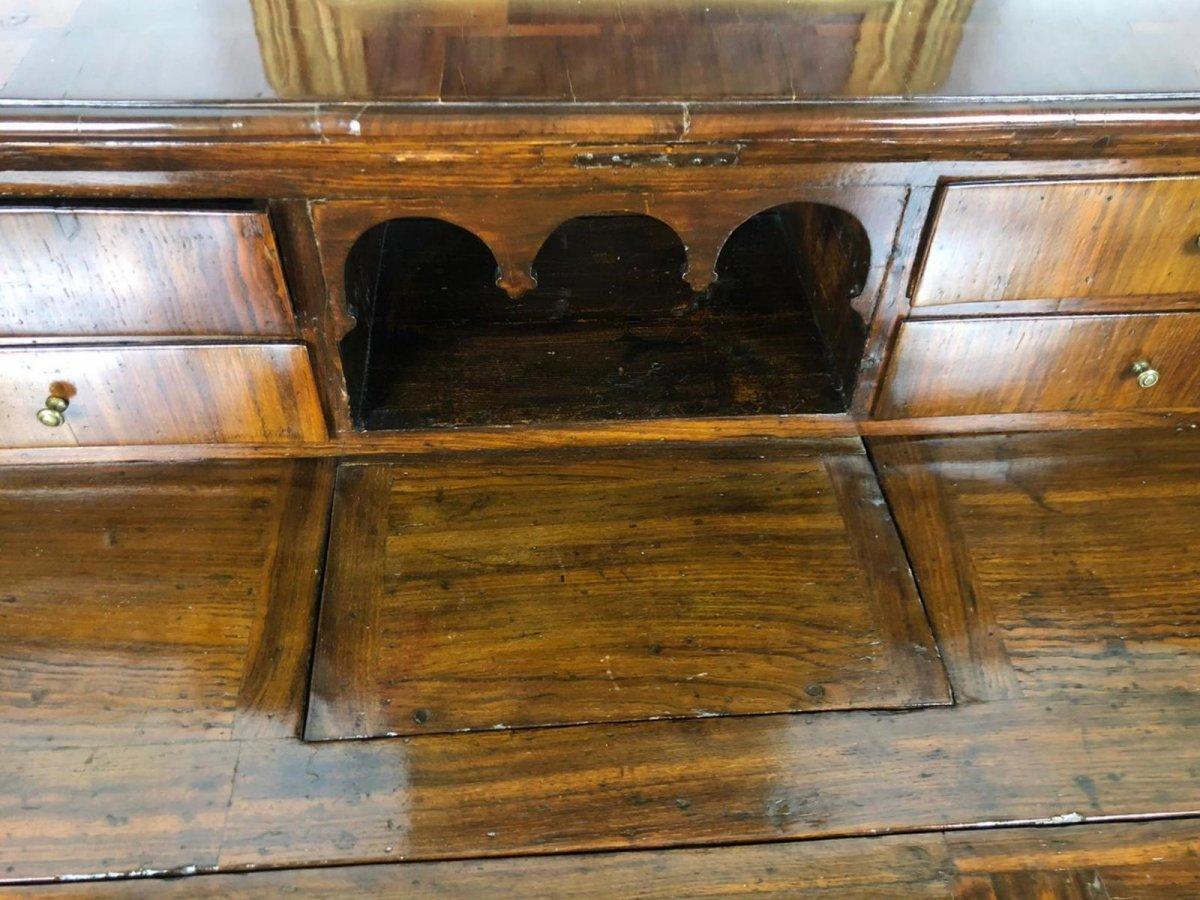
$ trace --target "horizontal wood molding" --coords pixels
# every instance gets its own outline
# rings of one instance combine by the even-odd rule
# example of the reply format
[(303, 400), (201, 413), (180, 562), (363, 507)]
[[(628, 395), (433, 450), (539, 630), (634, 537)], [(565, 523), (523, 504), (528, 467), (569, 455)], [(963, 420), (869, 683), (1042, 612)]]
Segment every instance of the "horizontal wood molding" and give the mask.
[(1083, 96), (1035, 103), (1019, 100), (980, 102), (928, 101), (724, 103), (577, 104), (403, 103), (166, 105), (144, 104), (51, 105), (0, 103), (0, 143), (35, 143), (113, 141), (184, 143), (222, 141), (308, 144), (369, 139), (534, 139), (550, 143), (658, 141), (783, 140), (806, 159), (955, 159), (986, 152), (1001, 158), (1103, 157), (1197, 153), (1196, 127), (1200, 120), (1200, 98), (1099, 99)]

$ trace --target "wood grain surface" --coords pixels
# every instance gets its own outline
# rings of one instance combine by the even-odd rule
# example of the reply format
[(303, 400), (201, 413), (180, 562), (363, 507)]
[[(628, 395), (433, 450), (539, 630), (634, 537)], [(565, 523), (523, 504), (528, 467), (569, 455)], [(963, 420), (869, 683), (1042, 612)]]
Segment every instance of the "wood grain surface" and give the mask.
[(1195, 818), (1154, 822), (936, 833), (695, 849), (305, 869), (166, 880), (148, 880), (0, 889), (0, 897), (209, 897), (258, 898), (290, 893), (319, 898), (340, 898), (349, 895), (456, 898), (515, 897), (545, 900), (607, 896), (647, 898), (762, 896), (837, 898), (934, 898), (1024, 900), (1031, 898), (1172, 898), (1194, 895), (1200, 888), (1200, 825)]
[(793, 716), (757, 716), (309, 744), (283, 739), (70, 749), (0, 748), (0, 783), (21, 786), (0, 796), (0, 875), (12, 879), (217, 866), (230, 869), (689, 846), (861, 835), (885, 832), (1200, 813), (1200, 756), (1193, 734), (1200, 703), (1192, 691), (1161, 694), (1137, 690), (1135, 669), (1117, 695), (1019, 699), (897, 713), (851, 712)]
[[(6, 376), (0, 387), (0, 444), (9, 448), (127, 444), (298, 442), (326, 438), (324, 418), (305, 347), (292, 344), (199, 344), (185, 345), (0, 348), (0, 367)], [(46, 427), (36, 416), (50, 394), (70, 400), (60, 427)]]
[(910, 556), (959, 700), (984, 700), (1021, 695), (1046, 698), (1087, 694), (1116, 697), (1133, 685), (1156, 691), (1191, 691), (1195, 685), (1195, 660), (1200, 658), (1200, 561), (1191, 550), (1200, 540), (1200, 431), (1172, 432), (1021, 435), (875, 440), (870, 446)]
[(4, 535), (0, 564), (0, 628), (4, 649), (0, 662), (0, 744), (30, 746), (127, 745), (181, 739), (219, 740), (295, 734), (304, 696), (332, 471), (327, 460), (228, 463), (0, 469), (0, 530)]
[[(959, 694), (959, 705), (898, 712), (857, 711), (582, 726), (313, 744), (234, 727), (233, 741), (174, 738), (168, 744), (88, 742), (90, 724), (60, 716), (56, 745), (0, 745), (0, 807), (0, 874), (11, 879), (215, 866), (225, 870), (744, 843), (1003, 824), (1084, 822), (1109, 818), (1200, 814), (1200, 760), (1193, 732), (1200, 708), (1195, 687), (1198, 660), (1189, 597), (1194, 596), (1196, 431), (1101, 435), (1094, 433), (941, 439), (928, 461), (906, 463), (885, 481), (907, 480), (912, 467), (929, 466), (948, 498), (935, 504), (923, 493), (917, 516), (957, 515), (981, 603), (972, 610), (924, 575), (943, 563), (942, 531), (904, 528)], [(989, 617), (1006, 652), (1017, 690), (998, 700), (974, 692), (964, 635), (974, 616)], [(913, 517), (901, 494), (893, 495), (903, 523)], [(186, 559), (175, 578), (204, 568)], [(1026, 885), (1012, 872), (995, 884)], [(1035, 860), (1040, 851), (1030, 847), (1013, 852)], [(34, 529), (45, 540), (56, 519)], [(944, 612), (951, 603), (967, 611), (957, 618)], [(1186, 888), (1186, 866), (1172, 871)]]
[[(0, 295), (2, 458), (24, 463), (0, 478), (0, 880), (217, 874), (105, 884), (111, 892), (509, 894), (761, 892), (976, 898), (1194, 896), (1200, 787), (1195, 599), (1197, 382), (1196, 192), (1200, 22), (1190, 4), (1005, 0), (567, 4), (232, 0), (153, 5), (102, 0), (0, 1)], [(752, 215), (797, 200), (839, 209), (861, 221), (871, 253), (862, 279), (847, 230), (811, 220), (800, 275), (851, 407), (850, 415), (734, 418), (610, 421), (367, 436), (354, 434), (338, 345), (356, 323), (345, 289), (345, 253), (367, 228), (394, 217), (441, 217), (481, 236), (510, 297), (532, 292), (538, 250), (563, 221), (595, 214), (652, 215), (678, 235), (687, 286), (711, 288), (723, 243)], [(691, 605), (725, 636), (687, 650), (740, 661), (729, 705), (795, 699), (760, 643), (736, 591), (765, 590), (789, 633), (835, 636), (784, 667), (859, 672), (858, 686), (930, 694), (929, 640), (883, 496), (859, 449), (806, 469), (772, 455), (778, 439), (885, 435), (872, 446), (949, 666), (956, 706), (826, 711), (846, 684), (825, 676), (802, 715), (755, 715), (310, 743), (298, 738), (315, 615), (312, 600), (336, 456), (380, 480), (340, 516), (389, 516), (339, 559), (366, 572), (426, 527), (423, 642), (374, 642), (407, 665), (557, 662), (592, 666), (588, 680), (552, 682), (554, 698), (613, 684), (569, 635), (647, 651), (631, 657), (678, 697), (706, 682), (675, 678), (638, 627), (685, 638), (690, 620), (642, 593), (682, 560), (717, 586)], [(470, 655), (446, 637), (461, 624), (436, 575), (467, 570), (502, 611), (507, 586), (530, 623), (476, 616)], [(489, 482), (490, 505), (439, 513), (433, 477)], [(537, 476), (592, 477), (534, 503), (517, 458), (544, 460)], [(586, 574), (605, 587), (606, 608), (550, 607)], [(612, 554), (634, 578), (550, 559), (550, 549)], [(32, 416), (53, 388), (71, 390), (66, 426), (45, 430)], [(433, 367), (395, 407), (437, 406), (447, 388)], [(294, 327), (262, 204), (268, 197), (301, 322)], [(594, 498), (608, 491), (664, 539), (648, 543)], [(972, 435), (968, 432), (1138, 425), (1139, 433)], [(1154, 389), (1134, 389), (1128, 367), (1145, 356), (1163, 373)], [(814, 589), (826, 588), (820, 619), (806, 620), (788, 600)], [(919, 279), (911, 281), (932, 200), (941, 213)], [(403, 519), (391, 505), (400, 490), (443, 519)], [(154, 467), (128, 462), (210, 455), (244, 461)], [(459, 710), (475, 684), (445, 680), (443, 709)], [(766, 503), (755, 484), (821, 486)], [(199, 339), (199, 346), (85, 347), (77, 342), (161, 344), (165, 338)], [(882, 617), (861, 598), (899, 604), (905, 616)], [(762, 337), (777, 372), (783, 332)], [(89, 459), (112, 466), (52, 469), (47, 462)], [(660, 492), (620, 488), (653, 473)], [(785, 549), (811, 539), (798, 572)], [(744, 515), (754, 531), (711, 527)], [(386, 590), (412, 589), (396, 567)], [(707, 526), (690, 533), (679, 509)], [(523, 641), (555, 651), (520, 655)]]
[(1187, 299), (1194, 309), (1200, 302), (1200, 178), (1165, 178), (1127, 180), (1089, 180), (983, 184), (955, 183), (944, 189), (934, 213), (935, 219), (913, 295), (913, 306), (941, 306), (982, 301), (1009, 301), (1016, 312), (1026, 300), (1094, 300), (1116, 310), (1131, 298)]
[[(1097, 316), (1025, 317), (905, 322), (901, 327), (873, 413), (878, 418), (917, 417), (1044, 412), (1194, 409), (1200, 408), (1200, 313)], [(1139, 361), (1147, 361), (1162, 375), (1155, 386), (1142, 389), (1132, 368)]]
[(327, 580), (322, 606), (306, 737), (320, 739), (621, 720), (830, 709), (921, 706), (950, 700), (902, 550), (857, 440), (463, 458), (343, 466), (339, 471)]
[(295, 327), (269, 222), (264, 213), (249, 209), (200, 209), (61, 205), (44, 207), (0, 206), (0, 337), (151, 336), (293, 335)]

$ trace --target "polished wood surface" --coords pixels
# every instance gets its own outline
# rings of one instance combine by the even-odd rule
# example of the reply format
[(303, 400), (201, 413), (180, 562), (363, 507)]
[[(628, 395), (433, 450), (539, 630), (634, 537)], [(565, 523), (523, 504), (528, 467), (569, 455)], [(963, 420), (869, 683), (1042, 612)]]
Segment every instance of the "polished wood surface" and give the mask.
[(950, 696), (903, 554), (859, 442), (827, 442), (500, 456), (344, 466), (340, 469), (306, 737), (322, 739), (623, 720), (832, 709), (901, 707), (948, 703)]
[(1087, 443), (1072, 435), (1024, 435), (878, 440), (870, 446), (912, 558), (913, 565), (959, 700), (981, 700), (1017, 696), (1119, 696), (1134, 671), (1140, 689), (1191, 690), (1193, 673), (1188, 663), (1200, 653), (1200, 613), (1194, 601), (1200, 591), (1200, 563), (1191, 551), (1200, 528), (1200, 441), (1195, 430), (1181, 432), (1096, 434)]
[(701, 4), (664, 2), (577, 5), (499, 0), (405, 4), (364, 0), (208, 0), (179, 9), (157, 4), (130, 6), (114, 0), (8, 0), (0, 97), (65, 100), (302, 100), (547, 101), (791, 99), (819, 97), (944, 97), (1144, 94), (1196, 91), (1200, 83), (1192, 52), (1198, 33), (1194, 4), (1096, 2), (1047, 5), (1036, 0), (847, 0), (796, 3), (726, 0)]
[[(1096, 316), (991, 318), (972, 320), (909, 321), (901, 326), (875, 409), (877, 418), (1040, 412), (1172, 409), (1200, 409), (1200, 315), (1192, 313)], [(1161, 375), (1156, 385), (1142, 388), (1132, 367), (1146, 361)]]
[[(1089, 822), (1093, 819), (1190, 815), (1200, 810), (1195, 739), (1197, 655), (1188, 597), (1194, 594), (1196, 431), (1156, 431), (939, 439), (966, 460), (932, 465), (947, 492), (975, 465), (997, 486), (966, 528), (971, 563), (1004, 590), (987, 592), (997, 634), (1015, 671), (1014, 690), (1004, 697), (980, 697), (962, 660), (971, 603), (958, 591), (920, 584), (950, 666), (957, 706), (897, 712), (859, 711), (602, 725), (312, 744), (290, 737), (197, 735), (171, 742), (100, 746), (87, 740), (88, 723), (59, 720), (56, 748), (9, 742), (0, 728), (0, 778), (21, 790), (0, 795), (0, 874), (10, 879), (202, 867), (239, 868), (727, 844), (1006, 824)], [(919, 575), (944, 564), (944, 533), (907, 528), (903, 534)], [(1152, 509), (1162, 529), (1147, 527), (1148, 508), (1136, 486), (1143, 479), (1154, 486)], [(918, 515), (939, 518), (954, 504), (924, 501)], [(884, 468), (887, 485), (912, 475)], [(1102, 490), (1104, 477), (1116, 485), (1111, 499)], [(199, 564), (181, 559), (178, 577)]]
[[(1196, 195), (1200, 94), (1195, 3), (1008, 0), (555, 1), (206, 0), (170, 5), (94, 0), (0, 0), (0, 464), (0, 557), (0, 881), (191, 876), (178, 890), (303, 890), (290, 868), (324, 891), (424, 879), (448, 893), (527, 875), (581, 893), (632, 884), (670, 894), (665, 874), (696, 890), (926, 894), (931, 886), (964, 898), (1196, 893), (1194, 831), (1148, 820), (1200, 820), (1195, 480), (1200, 416)], [(392, 240), (432, 218), (460, 230), (480, 253), (437, 238), (423, 252)], [(314, 682), (311, 677), (325, 548), (332, 568)], [(591, 242), (598, 216), (606, 229), (634, 216), (648, 231)], [(1139, 359), (1158, 368), (1157, 384), (1134, 387)], [(353, 485), (330, 516), (338, 468)]]
[[(186, 442), (256, 442), (320, 440), (326, 436), (324, 422), (305, 348), (291, 344), (187, 345), (0, 348), (0, 364), (6, 376), (0, 388), (0, 446), (27, 447), (118, 444), (176, 444)], [(48, 428), (35, 417), (49, 395), (62, 396), (70, 401), (61, 426)]]
[[(1194, 724), (1200, 704), (1192, 690), (1161, 693), (1138, 689), (1135, 666), (1118, 694), (1023, 699), (894, 713), (856, 712), (740, 717), (309, 744), (288, 740), (214, 741), (76, 749), (0, 748), (0, 776), (22, 791), (0, 796), (0, 874), (11, 879), (219, 866), (224, 869), (498, 856), (808, 839), (960, 827), (1192, 815), (1200, 809)], [(1195, 674), (1195, 658), (1184, 656), (1178, 664)]]
[(0, 627), (5, 651), (0, 656), (0, 743), (33, 746), (127, 745), (185, 739), (229, 740), (294, 734), (304, 695), (311, 623), (315, 614), (317, 579), (312, 560), (321, 553), (331, 478), (330, 463), (321, 461), (0, 469), (0, 529), (6, 535), (0, 561)]
[(1110, 309), (1120, 309), (1123, 301), (1149, 296), (1188, 303), (1194, 308), (1200, 303), (1200, 180), (1193, 178), (1078, 181), (949, 185), (941, 195), (913, 297), (913, 306), (943, 306), (982, 301), (1011, 301), (1012, 311), (1021, 312), (1023, 300), (1091, 300)]
[(1191, 896), (1200, 890), (1200, 823), (1193, 819), (1149, 823), (955, 832), (668, 851), (305, 869), (167, 880), (149, 878), (123, 882), (0, 889), (0, 897), (199, 897), (260, 898), (289, 893), (318, 898), (340, 898), (352, 895), (453, 898), (504, 897), (540, 900), (610, 896), (645, 898), (764, 896), (835, 898), (934, 898), (1024, 900), (1031, 898), (1165, 898)]
[(270, 224), (263, 213), (249, 210), (216, 210), (82, 207), (68, 205), (49, 207), (0, 207), (0, 338), (24, 338), (259, 335), (285, 336), (296, 333)]

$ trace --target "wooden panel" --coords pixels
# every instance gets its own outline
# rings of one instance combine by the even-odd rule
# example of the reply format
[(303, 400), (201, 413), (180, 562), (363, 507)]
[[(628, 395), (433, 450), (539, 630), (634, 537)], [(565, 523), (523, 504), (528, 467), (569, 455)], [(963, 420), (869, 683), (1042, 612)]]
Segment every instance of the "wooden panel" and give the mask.
[(857, 440), (481, 457), (343, 466), (340, 472), (306, 736), (313, 739), (634, 719), (869, 707), (902, 707), (949, 702), (941, 670), (896, 535)]
[(1200, 178), (1040, 182), (949, 185), (944, 191), (913, 299), (914, 306), (952, 304), (976, 301), (1033, 301), (1045, 299), (1091, 299), (1118, 306), (1125, 299), (1150, 295), (1168, 298), (1186, 294), (1195, 306), (1200, 299)]
[(0, 470), (0, 530), (5, 536), (0, 562), (0, 630), (5, 648), (0, 658), (0, 744), (123, 744), (187, 738), (212, 740), (295, 734), (303, 698), (317, 594), (316, 561), (322, 551), (332, 472), (326, 461), (265, 461), (254, 463), (33, 468)]
[[(1200, 811), (1199, 750), (1193, 736), (1200, 703), (1194, 691), (1157, 695), (1132, 689), (1119, 695), (1054, 701), (1008, 701), (895, 713), (854, 712), (799, 716), (759, 716), (423, 737), (419, 739), (335, 742), (318, 746), (258, 741), (243, 748), (221, 859), (221, 866), (452, 857), (788, 839), (979, 823), (1079, 820), (1119, 815)], [(37, 822), (37, 832), (65, 824), (48, 817)]]
[[(1200, 710), (1200, 627), (1195, 613), (1198, 432), (1036, 435), (933, 440), (929, 460), (886, 470), (888, 488), (912, 466), (930, 467), (949, 496), (910, 504), (893, 494), (915, 556), (927, 561), (931, 550), (909, 526), (914, 515), (938, 517), (954, 509), (987, 616), (1004, 645), (1018, 689), (1008, 700), (973, 695), (959, 676), (967, 666), (954, 618), (941, 618), (943, 598), (920, 573), (963, 700), (984, 701), (902, 712), (860, 711), (791, 716), (753, 716), (307, 744), (292, 738), (242, 740), (236, 760), (220, 743), (191, 741), (103, 750), (0, 746), (0, 783), (19, 787), (0, 795), (0, 875), (25, 878), (210, 864), (225, 868), (411, 860), (784, 840), (990, 824), (1074, 822), (1117, 816), (1195, 815), (1200, 809), (1200, 748), (1193, 733)], [(1055, 854), (1051, 831), (1044, 845), (1013, 849), (1035, 869), (1104, 870), (1103, 858)], [(1002, 887), (1023, 877), (982, 861), (955, 874), (969, 880), (1000, 871)], [(219, 824), (204, 813), (215, 794), (230, 802)], [(180, 571), (203, 571), (201, 558), (179, 558)], [(1178, 857), (1179, 848), (1147, 848), (1146, 857)], [(58, 525), (49, 517), (32, 530), (44, 536)]]
[(1200, 888), (1200, 824), (1194, 819), (1149, 822), (1050, 828), (1023, 828), (657, 851), (302, 869), (164, 880), (146, 879), (0, 891), (0, 896), (188, 897), (261, 898), (296, 892), (312, 899), (353, 896), (465, 898), (508, 897), (541, 900), (611, 896), (650, 898), (757, 896), (860, 898), (1006, 897), (1001, 886), (1016, 881), (1046, 883), (1053, 891), (1016, 893), (1015, 898), (1077, 896), (1061, 890), (1086, 878), (1096, 891), (1082, 897), (1193, 897)]
[[(1200, 314), (1046, 317), (905, 322), (901, 327), (875, 411), (876, 418), (1066, 411), (1095, 411), (1137, 409), (1192, 409), (1200, 407)], [(1149, 361), (1162, 377), (1154, 387), (1141, 388), (1132, 366), (1140, 360)]]
[(66, 877), (83, 873), (127, 872), (216, 865), (240, 746), (236, 742), (129, 746), (64, 746), (20, 751), (0, 746), (0, 879), (16, 879), (27, 873), (41, 872)]
[(0, 337), (61, 336), (225, 335), (292, 335), (295, 328), (267, 215), (258, 211), (210, 210), (0, 207)]
[(1119, 699), (1133, 681), (1146, 690), (1183, 691), (1195, 688), (1200, 652), (1200, 559), (1193, 550), (1200, 542), (1200, 431), (1112, 432), (1087, 435), (1038, 434), (872, 441), (874, 456), (901, 529), (959, 700), (982, 700), (1023, 695), (1047, 698), (1088, 693)]
[[(1200, 811), (1200, 751), (1194, 735), (1200, 704), (1194, 691), (1159, 694), (1137, 690), (1135, 670), (1120, 694), (1004, 701), (896, 713), (854, 712), (799, 716), (760, 716), (308, 744), (290, 740), (246, 740), (236, 761), (221, 743), (199, 742), (103, 749), (88, 763), (92, 749), (0, 748), (0, 780), (21, 790), (0, 792), (0, 875), (14, 879), (208, 864), (219, 841), (221, 868), (372, 862), (787, 840), (969, 825), (1071, 822), (1117, 816), (1173, 815)], [(228, 814), (211, 832), (195, 823), (214, 795), (229, 801)], [(107, 816), (128, 818), (127, 828), (107, 822)]]
[[(11, 447), (130, 444), (282, 442), (324, 439), (327, 433), (306, 349), (292, 344), (228, 345), (22, 348), (0, 349), (0, 445)], [(35, 417), (50, 393), (70, 398), (63, 425), (48, 428)]]

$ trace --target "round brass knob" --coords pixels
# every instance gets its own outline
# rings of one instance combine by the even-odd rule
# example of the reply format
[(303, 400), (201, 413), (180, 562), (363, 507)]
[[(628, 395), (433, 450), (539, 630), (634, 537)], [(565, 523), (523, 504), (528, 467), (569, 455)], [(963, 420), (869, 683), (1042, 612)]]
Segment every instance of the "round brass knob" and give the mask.
[(1146, 389), (1153, 387), (1160, 381), (1160, 373), (1153, 367), (1149, 361), (1141, 360), (1132, 365), (1132, 372), (1136, 376), (1139, 387)]
[(44, 407), (37, 412), (36, 416), (38, 421), (46, 427), (59, 427), (65, 420), (65, 412), (69, 405), (69, 400), (52, 395), (46, 398)]

